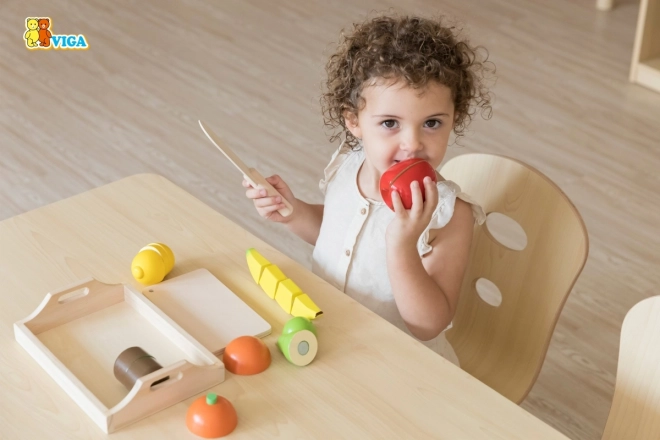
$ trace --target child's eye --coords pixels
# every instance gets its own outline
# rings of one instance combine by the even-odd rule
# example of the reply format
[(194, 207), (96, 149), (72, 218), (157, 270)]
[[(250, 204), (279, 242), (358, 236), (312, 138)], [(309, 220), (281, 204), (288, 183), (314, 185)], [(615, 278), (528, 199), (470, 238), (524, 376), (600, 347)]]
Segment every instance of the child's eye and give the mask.
[(429, 128), (439, 128), (441, 124), (441, 121), (437, 120), (428, 120), (430, 121), (426, 121), (425, 126)]
[(397, 121), (393, 120), (385, 120), (380, 124), (386, 128), (390, 128), (388, 129), (395, 128), (397, 125)]

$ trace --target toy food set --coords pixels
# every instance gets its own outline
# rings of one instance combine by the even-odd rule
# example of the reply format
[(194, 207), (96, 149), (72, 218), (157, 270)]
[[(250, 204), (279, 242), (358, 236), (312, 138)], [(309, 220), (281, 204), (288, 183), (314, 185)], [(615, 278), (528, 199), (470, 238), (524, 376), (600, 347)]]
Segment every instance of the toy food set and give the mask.
[[(114, 364), (113, 372), (115, 377), (130, 391), (138, 380), (142, 377), (161, 369), (162, 367), (155, 358), (139, 347), (130, 347), (122, 352), (117, 358)], [(154, 386), (169, 379), (169, 375), (151, 384)]]
[(285, 312), (294, 316), (301, 316), (311, 320), (316, 318), (323, 313), (307, 294), (303, 293), (299, 287), (291, 280), (275, 265), (271, 263), (254, 248), (249, 248), (246, 253), (247, 263), (251, 274), (255, 282), (260, 285), (265, 292), (271, 299), (275, 299)]
[[(253, 375), (266, 370), (271, 364), (270, 350), (260, 338), (271, 333), (271, 326), (205, 268), (162, 281), (174, 267), (174, 253), (163, 243), (151, 243), (140, 250), (131, 263), (131, 273), (139, 283), (151, 284), (140, 292), (127, 285), (105, 283), (89, 278), (48, 294), (34, 312), (25, 319), (14, 324), (15, 338), (24, 348), (104, 432), (110, 433), (184, 400), (224, 381), (225, 369), (238, 375)], [(315, 358), (318, 348), (315, 326), (309, 321), (322, 313), (312, 300), (278, 269), (252, 248), (247, 253), (249, 270), (255, 280), (286, 312), (296, 316), (286, 324), (277, 344), (288, 361), (299, 366), (307, 365)], [(228, 400), (211, 393), (194, 401), (187, 412), (186, 421), (189, 430), (200, 437), (214, 438), (230, 434), (237, 425), (236, 411)]]
[(210, 393), (195, 400), (190, 406), (187, 412), (186, 419), (186, 424), (190, 432), (202, 438), (216, 438), (225, 436), (231, 433), (236, 427), (238, 422), (236, 410), (230, 402), (226, 399), (213, 393)]
[(135, 279), (142, 284), (148, 285), (161, 282), (172, 269), (175, 262), (174, 254), (170, 248), (164, 244), (160, 243), (151, 243), (140, 250), (133, 260), (131, 266), (131, 271)]
[(281, 336), (278, 338), (277, 345), (288, 361), (297, 366), (305, 366), (312, 362), (318, 351), (318, 343), (314, 324), (305, 317), (295, 317), (287, 322), (284, 327)]
[(250, 168), (211, 130), (200, 120), (199, 124), (206, 136), (244, 176), (247, 181), (255, 188), (259, 187), (266, 190), (268, 196), (280, 196), (285, 207), (277, 211), (284, 217), (288, 217), (293, 211), (293, 207), (255, 168)]
[(402, 161), (392, 166), (382, 174), (379, 184), (381, 195), (384, 201), (390, 209), (394, 210), (391, 196), (393, 189), (399, 193), (403, 205), (406, 210), (412, 208), (412, 194), (410, 186), (413, 181), (418, 181), (423, 198), (425, 201), (425, 188), (423, 180), (426, 176), (430, 177), (433, 182), (437, 182), (436, 172), (429, 162), (422, 159), (414, 158)]
[[(106, 284), (90, 278), (47, 295), (35, 311), (25, 319), (14, 324), (15, 336), (18, 342), (104, 432), (110, 433), (197, 394), (223, 381), (225, 377), (225, 368), (221, 361), (142, 294), (129, 286), (120, 284)], [(145, 369), (129, 373), (120, 381), (113, 374), (118, 356), (129, 347), (139, 347), (164, 366), (153, 371), (153, 363)], [(152, 371), (137, 379), (128, 393), (125, 386), (134, 380), (131, 376)], [(135, 362), (129, 363), (136, 368)]]
[(226, 348), (223, 355), (223, 362), (227, 370), (234, 374), (241, 375), (252, 375), (260, 373), (266, 370), (269, 366), (271, 362), (271, 355), (269, 350), (265, 343), (260, 339), (252, 336), (241, 336), (230, 342)]

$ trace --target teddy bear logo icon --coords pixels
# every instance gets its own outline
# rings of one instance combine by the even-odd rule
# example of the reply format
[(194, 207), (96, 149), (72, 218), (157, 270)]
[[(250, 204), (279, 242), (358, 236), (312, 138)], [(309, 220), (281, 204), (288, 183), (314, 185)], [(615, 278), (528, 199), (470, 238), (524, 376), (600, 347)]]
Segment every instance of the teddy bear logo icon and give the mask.
[(38, 19), (32, 18), (28, 18), (26, 25), (28, 29), (24, 37), (26, 41), (27, 46), (31, 48), (38, 46), (39, 34), (38, 27), (39, 27), (38, 23)]
[(87, 40), (83, 34), (55, 34), (51, 33), (52, 21), (49, 17), (33, 18), (26, 18), (26, 31), (24, 35), (25, 44), (28, 49), (73, 49), (84, 50), (90, 48)]
[(24, 36), (25, 41), (28, 48), (36, 48), (40, 47), (47, 48), (51, 47), (51, 42), (52, 34), (50, 30), (50, 18), (27, 18), (26, 22), (27, 30)]

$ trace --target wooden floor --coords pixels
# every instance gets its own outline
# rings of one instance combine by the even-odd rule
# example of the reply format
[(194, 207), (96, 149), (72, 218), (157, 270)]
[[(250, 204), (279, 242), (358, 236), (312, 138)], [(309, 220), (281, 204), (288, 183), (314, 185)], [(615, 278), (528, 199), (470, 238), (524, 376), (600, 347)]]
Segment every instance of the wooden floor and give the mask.
[[(590, 234), (591, 254), (559, 321), (542, 373), (523, 407), (574, 439), (599, 439), (608, 414), (616, 371), (620, 325), (627, 310), (641, 299), (656, 294), (660, 281), (660, 235), (657, 228), (660, 206), (660, 95), (627, 82), (639, 4), (621, 1), (612, 12), (598, 12), (592, 0), (369, 0), (213, 1), (187, 0), (182, 2), (75, 0), (6, 0), (0, 3), (0, 48), (0, 221), (135, 173), (154, 172), (163, 175), (298, 261), (309, 263), (312, 248), (275, 225), (262, 222), (243, 193), (240, 176), (204, 137), (196, 122), (201, 117), (249, 162), (267, 174), (278, 172), (285, 177), (298, 197), (311, 202), (322, 202), (317, 183), (334, 148), (327, 140), (318, 105), (324, 62), (340, 30), (371, 12), (391, 8), (412, 13), (445, 13), (462, 23), (473, 42), (487, 46), (498, 71), (493, 119), (475, 121), (461, 147), (451, 147), (447, 158), (469, 152), (503, 153), (524, 160), (547, 174), (569, 195), (583, 215)], [(24, 47), (25, 19), (37, 13), (52, 17), (54, 33), (85, 34), (90, 50), (31, 52)]]

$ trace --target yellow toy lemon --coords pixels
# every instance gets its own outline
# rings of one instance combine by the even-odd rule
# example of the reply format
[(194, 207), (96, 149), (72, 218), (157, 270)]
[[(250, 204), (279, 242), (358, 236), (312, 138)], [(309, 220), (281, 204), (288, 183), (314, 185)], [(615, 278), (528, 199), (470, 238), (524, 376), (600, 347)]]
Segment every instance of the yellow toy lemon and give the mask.
[(173, 269), (175, 261), (173, 252), (168, 246), (162, 243), (151, 243), (145, 248), (149, 248), (151, 247), (156, 249), (160, 253), (163, 258), (165, 263), (166, 271), (168, 273)]
[(175, 261), (173, 253), (169, 247), (161, 243), (151, 243), (140, 250), (133, 260), (131, 266), (131, 271), (135, 279), (142, 284), (147, 285), (155, 284), (161, 282), (172, 269)]

